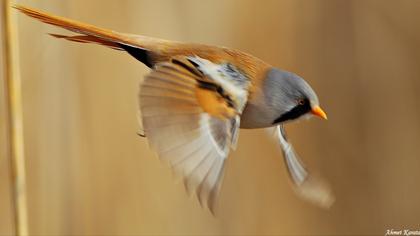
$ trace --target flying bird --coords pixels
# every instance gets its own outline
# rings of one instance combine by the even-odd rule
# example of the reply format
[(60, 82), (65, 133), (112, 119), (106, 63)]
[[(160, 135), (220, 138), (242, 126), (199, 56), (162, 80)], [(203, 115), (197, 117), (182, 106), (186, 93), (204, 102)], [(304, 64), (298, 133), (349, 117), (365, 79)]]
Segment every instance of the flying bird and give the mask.
[(317, 95), (307, 82), (296, 74), (274, 67), (258, 58), (235, 49), (201, 44), (179, 42), (117, 32), (46, 13), (24, 6), (14, 6), (23, 13), (46, 23), (74, 32), (76, 35), (50, 34), (54, 37), (81, 43), (94, 43), (125, 52), (152, 69), (140, 85), (139, 100), (139, 107), (144, 135), (161, 160), (168, 163), (177, 175), (182, 176), (187, 192), (196, 194), (200, 203), (214, 212), (215, 204), (222, 184), (225, 162), (231, 149), (235, 149), (240, 128), (250, 129), (276, 127), (276, 132), (291, 181), (298, 195), (321, 206), (328, 207), (333, 203), (333, 196), (327, 184), (318, 177), (310, 175), (287, 140), (283, 125), (287, 122), (314, 115), (327, 120), (326, 114), (320, 107)]

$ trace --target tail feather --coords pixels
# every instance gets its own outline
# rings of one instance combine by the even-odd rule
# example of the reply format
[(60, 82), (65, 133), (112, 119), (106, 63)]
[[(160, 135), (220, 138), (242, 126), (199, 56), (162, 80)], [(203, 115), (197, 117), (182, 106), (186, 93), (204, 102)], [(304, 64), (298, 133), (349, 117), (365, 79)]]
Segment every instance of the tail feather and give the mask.
[(94, 36), (86, 35), (81, 35), (69, 36), (65, 35), (55, 34), (50, 33), (49, 35), (54, 36), (52, 37), (68, 40), (73, 42), (86, 43), (92, 43), (101, 45), (106, 46), (113, 49), (118, 50), (123, 50), (125, 49), (121, 48), (120, 44), (110, 41), (104, 40), (100, 38)]
[(29, 16), (39, 20), (45, 23), (60, 27), (68, 30), (73, 32), (91, 36), (90, 40), (94, 37), (104, 40), (116, 43), (124, 44), (128, 45), (147, 49), (149, 42), (154, 40), (154, 39), (144, 36), (125, 34), (91, 25), (73, 20), (39, 11), (31, 8), (19, 5), (16, 5), (15, 8), (25, 14)]
[(106, 29), (58, 16), (50, 14), (24, 6), (17, 5), (13, 7), (27, 15), (45, 23), (59, 27), (79, 34), (80, 35), (69, 36), (57, 34), (50, 34), (51, 36), (64, 39), (75, 42), (84, 43), (92, 43), (102, 45), (114, 49), (127, 51), (132, 56), (146, 65), (146, 66), (151, 67), (155, 64), (155, 57), (159, 57), (159, 54), (165, 51), (164, 48), (168, 48), (174, 42), (145, 36), (121, 33)]

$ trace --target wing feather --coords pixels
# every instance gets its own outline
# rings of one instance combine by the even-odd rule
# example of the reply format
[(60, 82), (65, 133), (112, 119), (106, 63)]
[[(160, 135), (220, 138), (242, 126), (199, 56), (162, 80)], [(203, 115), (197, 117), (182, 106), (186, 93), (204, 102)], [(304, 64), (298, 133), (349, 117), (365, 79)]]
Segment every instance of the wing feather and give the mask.
[(310, 174), (304, 166), (302, 162), (294, 150), (292, 146), (287, 140), (286, 134), (283, 125), (278, 125), (277, 128), (277, 134), (280, 145), (282, 149), (283, 154), (287, 169), (291, 180), (294, 185), (296, 193), (303, 199), (313, 203), (319, 206), (324, 208), (328, 208), (332, 205), (334, 201), (334, 197), (332, 192), (329, 186), (323, 179), (318, 176)]
[[(146, 76), (141, 86), (139, 97), (140, 103), (140, 108), (144, 130), (152, 149), (156, 151), (160, 159), (170, 165), (175, 175), (183, 178), (185, 187), (189, 194), (195, 192), (201, 205), (206, 205), (213, 213), (216, 200), (221, 187), (225, 160), (232, 145), (236, 140), (239, 127), (239, 116), (229, 117), (223, 116), (215, 117), (206, 112), (197, 98), (197, 93), (200, 83), (203, 79), (198, 76), (205, 76), (196, 68), (187, 68), (195, 66), (186, 58), (176, 58), (169, 62), (157, 64), (152, 72)], [(218, 98), (211, 102), (218, 102), (227, 103), (222, 107), (228, 107), (227, 102), (221, 94), (215, 94), (213, 98)], [(206, 78), (206, 83), (211, 82), (211, 78)], [(216, 93), (216, 89), (210, 91)]]
[(197, 189), (204, 180), (213, 165), (213, 164), (217, 159), (218, 157), (211, 152), (209, 152), (206, 157), (200, 163), (189, 175), (185, 182), (185, 186), (187, 190), (190, 194), (196, 189)]

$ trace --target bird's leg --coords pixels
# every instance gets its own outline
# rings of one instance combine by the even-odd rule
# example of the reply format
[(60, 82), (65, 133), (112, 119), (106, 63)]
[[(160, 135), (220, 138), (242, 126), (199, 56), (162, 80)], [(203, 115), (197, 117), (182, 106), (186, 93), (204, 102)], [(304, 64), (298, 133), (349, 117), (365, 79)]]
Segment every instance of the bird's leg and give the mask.
[(144, 138), (146, 137), (146, 135), (144, 131), (145, 130), (141, 130), (137, 132), (137, 135)]

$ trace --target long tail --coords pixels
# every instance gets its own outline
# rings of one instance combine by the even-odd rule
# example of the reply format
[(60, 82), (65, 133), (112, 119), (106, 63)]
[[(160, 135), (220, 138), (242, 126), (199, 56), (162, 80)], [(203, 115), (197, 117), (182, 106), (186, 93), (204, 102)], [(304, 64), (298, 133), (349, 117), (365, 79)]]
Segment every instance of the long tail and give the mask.
[(19, 5), (14, 7), (21, 12), (29, 16), (39, 20), (45, 23), (60, 27), (73, 32), (74, 32), (82, 35), (69, 36), (56, 34), (49, 34), (57, 38), (62, 38), (70, 41), (84, 43), (93, 43), (109, 47), (114, 49), (127, 51), (131, 55), (148, 66), (152, 66), (154, 63), (150, 56), (150, 52), (155, 52), (164, 45), (168, 45), (172, 42), (139, 35), (134, 35), (122, 33), (98, 27), (80, 22), (62, 17), (46, 13), (38, 10), (23, 6)]

